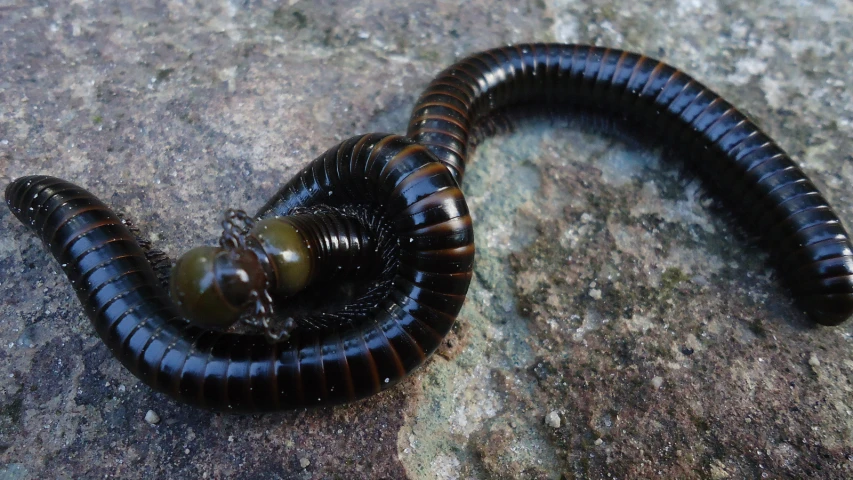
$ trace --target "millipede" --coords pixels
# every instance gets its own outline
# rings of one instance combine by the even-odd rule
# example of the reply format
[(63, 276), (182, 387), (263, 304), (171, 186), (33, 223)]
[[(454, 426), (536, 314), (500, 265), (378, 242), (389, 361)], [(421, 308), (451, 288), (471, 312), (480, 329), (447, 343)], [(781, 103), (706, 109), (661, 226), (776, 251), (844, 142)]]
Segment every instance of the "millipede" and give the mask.
[[(289, 181), (253, 216), (234, 209), (226, 213), (219, 245), (192, 249), (176, 262), (168, 279), (155, 270), (149, 245), (103, 202), (79, 186), (50, 176), (29, 176), (13, 180), (4, 191), (11, 212), (39, 236), (70, 280), (99, 337), (124, 366), (147, 385), (179, 401), (218, 411), (259, 412), (345, 403), (373, 395), (394, 385), (428, 359), (452, 328), (471, 282), (474, 259), (474, 229), (461, 185), (470, 148), (471, 127), (498, 110), (535, 105), (590, 109), (644, 125), (685, 151), (685, 166), (729, 207), (741, 224), (756, 233), (793, 298), (814, 323), (837, 326), (853, 314), (853, 246), (836, 213), (794, 161), (746, 116), (714, 92), (675, 67), (639, 54), (588, 45), (522, 44), (475, 53), (444, 70), (426, 87), (413, 110), (406, 136), (372, 133), (350, 138), (320, 155)], [(325, 290), (336, 285), (344, 302), (333, 302)]]

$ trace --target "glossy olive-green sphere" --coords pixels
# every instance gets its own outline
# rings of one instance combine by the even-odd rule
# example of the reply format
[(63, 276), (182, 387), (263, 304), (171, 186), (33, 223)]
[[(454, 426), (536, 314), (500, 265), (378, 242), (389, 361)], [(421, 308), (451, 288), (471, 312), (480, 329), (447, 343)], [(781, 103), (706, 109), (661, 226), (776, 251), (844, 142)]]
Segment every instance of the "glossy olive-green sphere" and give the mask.
[(202, 326), (226, 328), (236, 322), (249, 307), (252, 291), (265, 288), (266, 279), (257, 258), (251, 251), (230, 251), (217, 247), (204, 246), (191, 249), (179, 259), (172, 271), (170, 285), (172, 299), (178, 304), (183, 315), (192, 322)]
[(268, 218), (258, 222), (250, 232), (261, 244), (274, 269), (275, 277), (276, 293), (287, 296), (292, 295), (308, 286), (312, 278), (313, 260), (311, 252), (305, 239), (296, 227), (282, 218)]

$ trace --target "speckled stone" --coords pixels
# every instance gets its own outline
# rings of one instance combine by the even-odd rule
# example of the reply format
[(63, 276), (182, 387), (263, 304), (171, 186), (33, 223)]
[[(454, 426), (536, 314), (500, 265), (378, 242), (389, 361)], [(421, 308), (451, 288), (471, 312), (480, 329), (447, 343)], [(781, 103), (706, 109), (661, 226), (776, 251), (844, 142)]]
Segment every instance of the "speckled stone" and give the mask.
[[(480, 144), (463, 186), (474, 214), (478, 251), (475, 281), (457, 326), (434, 360), (398, 388), (355, 406), (257, 416), (227, 416), (195, 410), (153, 393), (123, 369), (98, 341), (60, 270), (35, 238), (4, 209), (0, 217), (0, 478), (441, 478), (841, 478), (853, 476), (853, 327), (817, 328), (807, 324), (757, 250), (662, 159), (661, 150), (623, 135), (607, 135), (535, 122)], [(849, 226), (853, 221), (853, 33), (850, 1), (641, 0), (632, 2), (566, 0), (366, 3), (289, 1), (134, 2), (127, 0), (40, 3), (0, 0), (0, 184), (24, 174), (47, 173), (81, 183), (126, 214), (161, 248), (173, 255), (217, 237), (217, 215), (229, 206), (254, 210), (305, 162), (349, 135), (372, 131), (402, 132), (415, 97), (434, 74), (465, 53), (512, 42), (538, 40), (589, 42), (643, 52), (683, 68), (740, 106), (801, 163)], [(150, 409), (162, 419), (155, 427), (144, 421)]]

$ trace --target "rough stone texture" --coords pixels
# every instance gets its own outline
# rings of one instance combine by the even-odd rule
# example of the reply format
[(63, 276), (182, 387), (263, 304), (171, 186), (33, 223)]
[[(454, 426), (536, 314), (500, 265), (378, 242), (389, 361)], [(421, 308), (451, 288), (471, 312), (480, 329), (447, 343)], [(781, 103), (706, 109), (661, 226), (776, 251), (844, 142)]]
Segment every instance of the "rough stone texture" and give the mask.
[[(66, 282), (39, 242), (3, 208), (0, 216), (0, 478), (405, 478), (840, 478), (853, 475), (853, 327), (815, 328), (805, 322), (757, 251), (664, 162), (659, 151), (616, 137), (537, 124), (481, 144), (464, 186), (477, 219), (478, 265), (469, 300), (446, 347), (423, 370), (392, 391), (355, 406), (261, 416), (222, 416), (187, 408), (151, 392), (117, 364), (96, 338)], [(42, 3), (0, 0), (0, 183), (30, 173), (48, 173), (84, 184), (134, 221), (171, 255), (216, 237), (216, 215), (227, 207), (257, 208), (300, 165), (346, 136), (367, 131), (403, 131), (410, 106), (431, 76), (462, 54), (504, 43), (532, 40), (591, 42), (640, 51), (681, 66), (749, 112), (812, 176), (849, 226), (853, 221), (853, 87), (853, 50), (850, 1), (637, 1), (629, 7), (613, 1), (535, 0), (528, 2), (349, 2), (265, 1), (157, 2), (146, 6), (127, 0)], [(154, 426), (144, 420), (150, 409), (163, 420)]]

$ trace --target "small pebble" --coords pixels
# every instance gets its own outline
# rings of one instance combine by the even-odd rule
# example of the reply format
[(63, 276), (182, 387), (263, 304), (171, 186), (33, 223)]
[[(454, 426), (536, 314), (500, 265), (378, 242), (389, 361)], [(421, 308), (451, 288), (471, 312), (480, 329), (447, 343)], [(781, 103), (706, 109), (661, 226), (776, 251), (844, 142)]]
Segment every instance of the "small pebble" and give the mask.
[(600, 438), (599, 438), (593, 443), (597, 446), (599, 446), (603, 444), (604, 443), (602, 439)]
[(303, 469), (307, 468), (310, 464), (310, 460), (306, 458), (303, 458), (299, 460), (300, 464)]
[(816, 368), (820, 366), (820, 362), (818, 358), (815, 353), (812, 353), (808, 361), (809, 365)]
[(561, 425), (561, 419), (557, 411), (552, 411), (545, 417), (545, 423), (549, 426), (553, 428), (559, 428)]
[(659, 376), (654, 376), (651, 382), (653, 386), (657, 389), (661, 388), (661, 387), (663, 383), (663, 378)]
[(158, 424), (161, 420), (159, 416), (153, 410), (149, 410), (146, 414), (144, 418), (144, 420), (148, 423), (152, 425)]
[(589, 293), (590, 297), (591, 297), (596, 300), (600, 300), (602, 298), (602, 294), (601, 290), (593, 288), (594, 289), (590, 289)]

